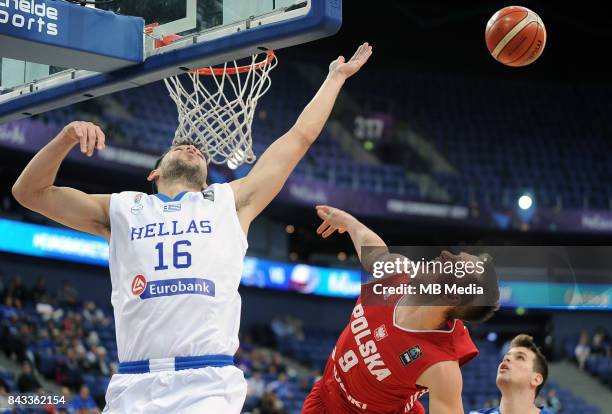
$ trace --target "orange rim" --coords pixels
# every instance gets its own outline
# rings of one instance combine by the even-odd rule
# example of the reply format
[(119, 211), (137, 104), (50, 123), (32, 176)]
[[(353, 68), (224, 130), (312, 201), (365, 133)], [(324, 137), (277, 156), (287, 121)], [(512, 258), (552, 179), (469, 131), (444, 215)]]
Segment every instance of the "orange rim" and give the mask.
[(204, 68), (196, 70), (188, 71), (191, 73), (209, 76), (216, 75), (221, 75), (225, 74), (234, 75), (248, 72), (254, 70), (259, 70), (267, 65), (272, 63), (276, 57), (274, 51), (266, 51), (266, 58), (260, 62), (250, 65), (242, 66), (238, 67), (216, 68)]
[[(248, 72), (252, 70), (259, 70), (267, 65), (272, 63), (276, 58), (274, 51), (270, 50), (266, 52), (266, 58), (260, 62), (250, 65), (236, 67), (216, 68), (203, 68), (189, 71), (189, 73), (204, 75), (208, 76), (217, 75), (223, 75), (224, 73), (234, 75)], [(167, 35), (169, 36), (164, 36), (162, 40), (156, 40), (155, 44), (155, 48), (158, 48), (169, 45), (176, 40), (180, 39), (181, 35)], [(145, 26), (145, 34), (149, 36), (158, 25), (160, 24), (155, 22)]]

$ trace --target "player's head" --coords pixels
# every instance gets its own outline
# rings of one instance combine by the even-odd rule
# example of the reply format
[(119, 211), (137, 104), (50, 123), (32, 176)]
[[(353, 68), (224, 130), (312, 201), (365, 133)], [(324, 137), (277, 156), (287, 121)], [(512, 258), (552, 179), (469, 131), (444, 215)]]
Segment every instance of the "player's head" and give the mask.
[(153, 191), (157, 192), (164, 183), (177, 182), (182, 182), (187, 186), (201, 190), (205, 187), (207, 175), (207, 165), (205, 156), (199, 148), (194, 144), (192, 140), (186, 139), (186, 140), (174, 142), (172, 146), (163, 153), (157, 161), (148, 178), (153, 184)]
[(505, 390), (514, 390), (522, 388), (528, 389), (533, 392), (533, 399), (535, 400), (546, 381), (548, 376), (548, 365), (545, 357), (539, 348), (534, 342), (532, 337), (526, 334), (522, 334), (515, 337), (511, 343), (510, 348), (504, 357), (498, 368), (496, 382), (503, 395)]
[(464, 321), (478, 323), (490, 319), (499, 307), (499, 290), (497, 274), (493, 265), (493, 258), (487, 254), (481, 254), (477, 256), (463, 252), (457, 255), (453, 255), (447, 251), (443, 251), (438, 259), (443, 263), (453, 263), (453, 273), (442, 272), (439, 278), (442, 283), (465, 288), (473, 288), (473, 292), (478, 292), (482, 288), (482, 293), (473, 293), (452, 295), (445, 295), (444, 300), (454, 304), (448, 309), (447, 319), (459, 319)]

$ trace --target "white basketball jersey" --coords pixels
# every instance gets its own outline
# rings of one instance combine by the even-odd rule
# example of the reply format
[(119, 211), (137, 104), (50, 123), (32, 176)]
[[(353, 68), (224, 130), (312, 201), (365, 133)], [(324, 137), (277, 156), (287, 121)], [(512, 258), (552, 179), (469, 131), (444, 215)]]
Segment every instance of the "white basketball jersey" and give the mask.
[(238, 291), (247, 245), (246, 237), (238, 221), (233, 192), (229, 184), (214, 184), (203, 192), (190, 192), (179, 194), (174, 200), (161, 194), (155, 195), (133, 192), (112, 193), (110, 204), (111, 237), (109, 262), (112, 285), (112, 302), (115, 318), (119, 361), (123, 362), (157, 358), (219, 354), (234, 355), (237, 349), (241, 306), (241, 299)]

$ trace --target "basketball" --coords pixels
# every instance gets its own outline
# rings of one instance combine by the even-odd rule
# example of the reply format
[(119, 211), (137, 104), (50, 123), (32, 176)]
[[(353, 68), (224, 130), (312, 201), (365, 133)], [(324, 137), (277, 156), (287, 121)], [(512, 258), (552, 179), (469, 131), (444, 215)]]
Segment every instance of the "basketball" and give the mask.
[(485, 37), (488, 50), (496, 60), (508, 66), (517, 67), (529, 65), (539, 58), (543, 51), (546, 43), (546, 29), (540, 17), (534, 12), (524, 7), (518, 6), (510, 6), (502, 9), (495, 13), (487, 23)]

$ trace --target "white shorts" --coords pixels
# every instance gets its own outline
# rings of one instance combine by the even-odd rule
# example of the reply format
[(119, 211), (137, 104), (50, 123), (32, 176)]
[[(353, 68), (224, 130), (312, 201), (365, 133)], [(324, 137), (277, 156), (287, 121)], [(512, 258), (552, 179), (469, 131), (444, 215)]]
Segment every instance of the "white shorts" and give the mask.
[(242, 371), (235, 366), (231, 365), (222, 367), (208, 367), (175, 371), (166, 371), (138, 374), (116, 374), (112, 376), (106, 394), (106, 406), (102, 413), (113, 414), (150, 414), (163, 413), (190, 414), (194, 413), (229, 414), (240, 413), (245, 400), (247, 389), (247, 384)]

